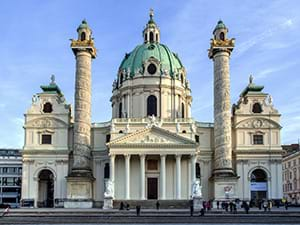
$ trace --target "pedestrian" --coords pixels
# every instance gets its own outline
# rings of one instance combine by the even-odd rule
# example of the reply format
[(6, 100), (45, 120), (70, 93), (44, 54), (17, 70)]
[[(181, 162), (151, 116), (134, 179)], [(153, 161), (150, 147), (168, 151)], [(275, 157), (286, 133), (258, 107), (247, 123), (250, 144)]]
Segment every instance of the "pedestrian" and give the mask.
[(205, 215), (205, 211), (202, 207), (200, 211), (200, 216), (204, 216)]
[(119, 210), (124, 210), (124, 203), (122, 201), (120, 204)]
[(263, 202), (264, 213), (265, 212), (267, 211), (268, 204), (266, 200)]
[(246, 214), (249, 214), (249, 208), (250, 208), (247, 202), (244, 202), (244, 207)]
[(191, 203), (190, 208), (190, 216), (193, 216), (194, 211), (194, 207)]
[(228, 202), (225, 202), (225, 211), (228, 212), (228, 208), (229, 206)]
[(286, 210), (288, 210), (288, 202), (286, 200), (284, 204)]
[(126, 204), (126, 210), (129, 210), (130, 208), (130, 206), (127, 202)]
[(139, 216), (140, 216), (141, 207), (142, 206), (138, 205), (136, 207), (136, 215)]
[(269, 200), (268, 203), (268, 211), (271, 211), (272, 205), (273, 205), (271, 200)]
[(219, 209), (220, 203), (221, 202), (217, 201), (217, 209)]
[(159, 210), (160, 206), (160, 204), (158, 200), (156, 203), (156, 209)]
[(231, 200), (229, 204), (230, 211), (232, 214), (233, 210), (233, 202)]
[(235, 215), (237, 212), (237, 207), (236, 203), (233, 203), (233, 209)]
[(10, 209), (9, 205), (3, 212), (1, 216), (2, 217), (3, 217), (9, 213), (9, 207)]
[(202, 205), (204, 210), (205, 212), (206, 210), (206, 201), (203, 201)]

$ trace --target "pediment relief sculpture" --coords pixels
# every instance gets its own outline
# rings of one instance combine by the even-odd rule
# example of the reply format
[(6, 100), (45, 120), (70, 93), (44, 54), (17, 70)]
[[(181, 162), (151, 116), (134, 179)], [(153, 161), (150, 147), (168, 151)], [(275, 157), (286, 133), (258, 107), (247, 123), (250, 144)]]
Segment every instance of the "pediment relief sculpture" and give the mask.
[(256, 128), (254, 129), (261, 128), (276, 128), (280, 129), (281, 127), (278, 123), (274, 121), (261, 118), (257, 118), (259, 119), (248, 119), (240, 122), (234, 127), (239, 128)]

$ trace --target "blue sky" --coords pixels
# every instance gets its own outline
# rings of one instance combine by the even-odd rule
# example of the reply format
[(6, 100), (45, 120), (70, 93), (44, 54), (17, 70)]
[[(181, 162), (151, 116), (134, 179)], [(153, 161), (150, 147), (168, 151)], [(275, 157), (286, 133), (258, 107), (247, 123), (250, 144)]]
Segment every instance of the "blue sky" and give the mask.
[(229, 29), (229, 36), (236, 38), (236, 46), (231, 58), (231, 97), (232, 103), (236, 102), (240, 93), (247, 84), (249, 75), (253, 74), (255, 83), (265, 86), (264, 92), (269, 93), (273, 96), (274, 104), (281, 114), (282, 134), (282, 143), (286, 144), (298, 142), (300, 126), (300, 81), (299, 77), (300, 59), (299, 55), (300, 47), (300, 8), (299, 1), (269, 1), (251, 0), (245, 1), (229, 0), (212, 1), (190, 0), (176, 1), (172, 0), (116, 1), (112, 0), (102, 1), (71, 1), (53, 0), (19, 1), (1, 1), (0, 10), (0, 19), (2, 28), (0, 46), (0, 148), (22, 148), (24, 132), (23, 133), (24, 114), (31, 103), (32, 94), (40, 92), (40, 85), (49, 83), (51, 74), (55, 74), (57, 83), (64, 93), (68, 102), (73, 104), (75, 68), (75, 62), (69, 39), (77, 37), (76, 28), (85, 17), (93, 30), (98, 56), (93, 62), (92, 77), (92, 122), (110, 121), (111, 107), (109, 100), (111, 96), (112, 83), (115, 78), (118, 67), (126, 52), (130, 52), (136, 45), (142, 42), (142, 31), (148, 19), (149, 8), (154, 8), (155, 20), (161, 31), (161, 42), (168, 45), (170, 49), (178, 54), (186, 68), (190, 82), (193, 96), (192, 115), (198, 121), (213, 122), (213, 89), (212, 85), (213, 73), (212, 63), (207, 56), (212, 31), (220, 17)]

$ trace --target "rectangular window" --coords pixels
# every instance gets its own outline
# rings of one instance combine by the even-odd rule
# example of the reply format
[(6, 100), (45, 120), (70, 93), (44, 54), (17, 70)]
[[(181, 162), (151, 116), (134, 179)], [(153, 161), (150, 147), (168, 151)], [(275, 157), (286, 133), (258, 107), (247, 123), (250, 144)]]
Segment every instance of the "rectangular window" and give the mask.
[(253, 135), (253, 144), (258, 145), (262, 145), (263, 143), (263, 135)]
[(42, 136), (42, 140), (41, 144), (51, 144), (52, 142), (52, 136), (48, 134), (43, 134)]
[(109, 133), (107, 136), (106, 134), (106, 143), (110, 142), (111, 136)]
[(195, 135), (195, 142), (198, 143), (199, 143), (199, 135)]
[(147, 170), (158, 170), (158, 161), (156, 160), (147, 160)]

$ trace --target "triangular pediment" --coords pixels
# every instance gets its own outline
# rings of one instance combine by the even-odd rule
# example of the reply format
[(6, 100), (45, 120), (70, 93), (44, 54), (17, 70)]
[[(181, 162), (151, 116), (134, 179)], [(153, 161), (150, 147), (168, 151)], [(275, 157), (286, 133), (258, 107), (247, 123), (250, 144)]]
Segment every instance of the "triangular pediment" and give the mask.
[(146, 128), (124, 136), (111, 141), (108, 145), (109, 146), (124, 145), (156, 145), (154, 144), (161, 145), (187, 145), (192, 146), (190, 145), (196, 146), (196, 142), (187, 138), (181, 136), (177, 134), (161, 128), (154, 126), (150, 128)]

